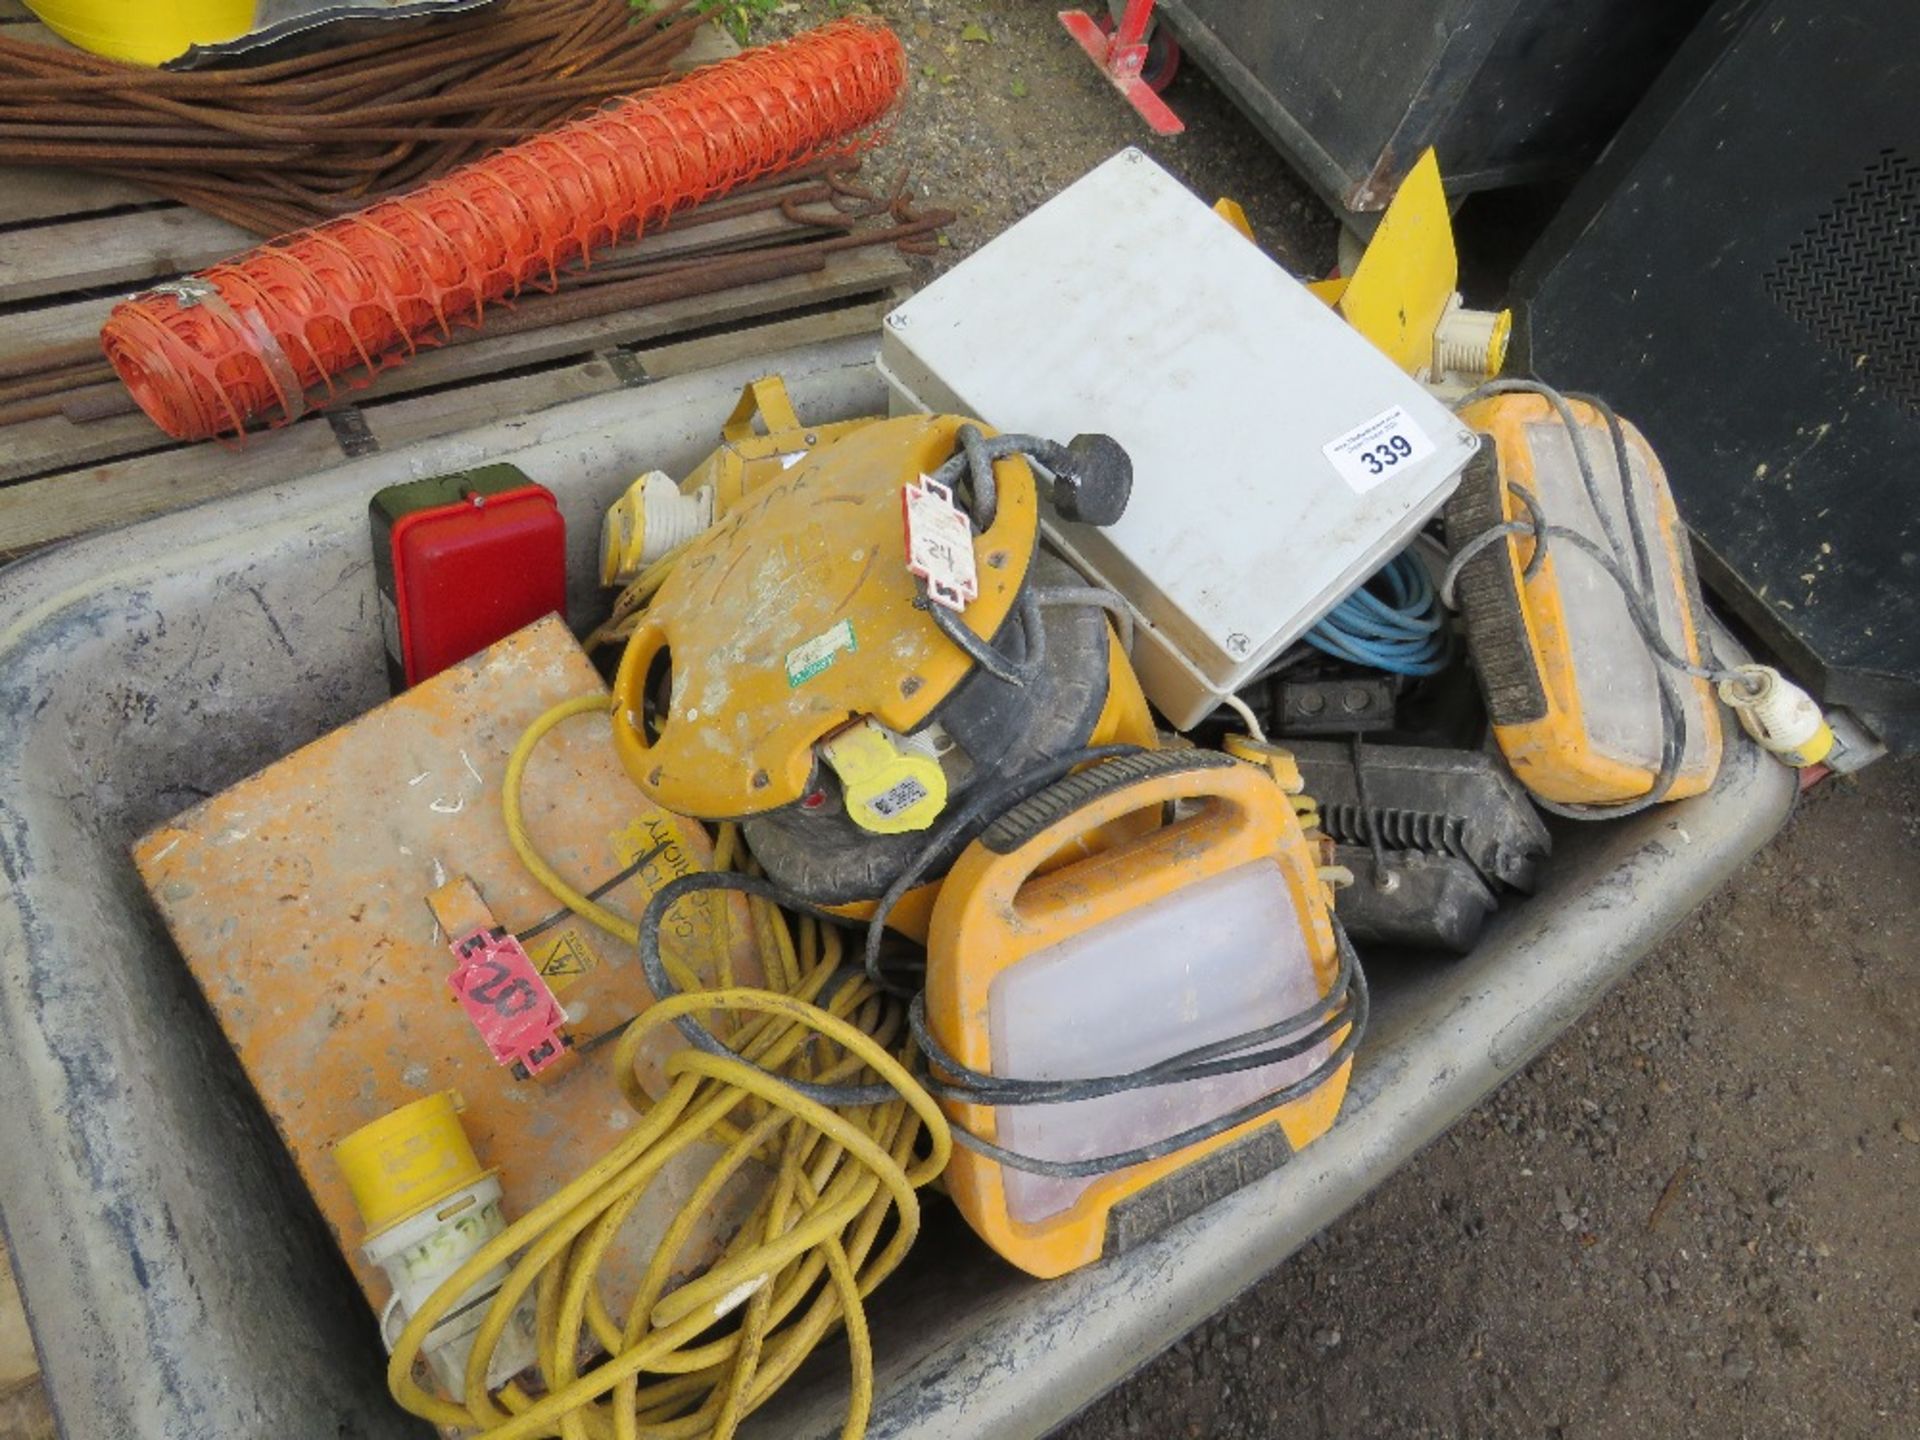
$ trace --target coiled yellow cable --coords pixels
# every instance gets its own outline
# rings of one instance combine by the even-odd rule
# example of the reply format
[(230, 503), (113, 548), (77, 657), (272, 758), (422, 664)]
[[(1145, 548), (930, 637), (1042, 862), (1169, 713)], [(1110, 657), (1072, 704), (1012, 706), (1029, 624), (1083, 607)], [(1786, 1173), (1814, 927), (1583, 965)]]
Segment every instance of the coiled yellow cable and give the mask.
[(627, 639), (636, 627), (641, 613), (691, 546), (691, 540), (668, 552), (646, 568), (617, 596), (609, 618), (587, 636), (581, 645), (590, 653), (601, 646)]
[[(747, 901), (769, 987), (702, 990), (683, 963), (673, 978), (689, 992), (653, 1005), (628, 1026), (611, 1057), (623, 1093), (641, 1117), (630, 1135), (469, 1259), (410, 1318), (394, 1346), (387, 1379), (398, 1404), (431, 1422), (479, 1432), (487, 1440), (724, 1440), (792, 1374), (834, 1327), (844, 1325), (852, 1360), (852, 1389), (843, 1438), (863, 1435), (873, 1401), (872, 1352), (862, 1302), (906, 1255), (920, 1227), (917, 1189), (941, 1174), (951, 1153), (951, 1132), (939, 1106), (908, 1072), (913, 1045), (898, 1004), (857, 973), (820, 998), (842, 963), (839, 932), (802, 917), (796, 931), (777, 907), (755, 897)], [(668, 1163), (698, 1144), (718, 1155), (674, 1216), (623, 1318), (610, 1313), (598, 1282), (603, 1259), (623, 1224)], [(528, 758), (543, 736), (571, 716), (606, 710), (606, 699), (594, 695), (556, 705), (529, 728), (509, 759), (504, 807), (509, 837), (529, 870), (559, 902), (632, 945), (638, 927), (569, 886), (535, 850), (525, 830), (518, 794)], [(509, 1260), (512, 1266), (475, 1336), (462, 1399), (457, 1402), (422, 1389), (413, 1376), (426, 1336), (484, 1275)], [(679, 1252), (723, 1187), (756, 1163), (771, 1177), (747, 1222), (704, 1274), (670, 1290)], [(633, 1068), (642, 1043), (656, 1028), (690, 1014), (733, 1016), (736, 1059), (684, 1048), (667, 1061), (668, 1092), (656, 1103), (643, 1093)], [(538, 1387), (487, 1390), (491, 1358), (521, 1301), (534, 1296)], [(816, 1104), (785, 1081), (889, 1085), (899, 1100), (842, 1112)], [(737, 833), (723, 826), (714, 851), (717, 866), (745, 861)], [(730, 1332), (711, 1338), (717, 1323), (738, 1316)]]

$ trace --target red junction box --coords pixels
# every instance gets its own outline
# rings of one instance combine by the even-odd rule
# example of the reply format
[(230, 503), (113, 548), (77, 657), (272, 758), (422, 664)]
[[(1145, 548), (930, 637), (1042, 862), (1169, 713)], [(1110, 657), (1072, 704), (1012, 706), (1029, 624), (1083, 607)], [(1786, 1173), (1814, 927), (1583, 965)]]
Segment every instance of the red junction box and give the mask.
[(376, 572), (391, 682), (396, 693), (455, 665), (549, 613), (565, 611), (565, 526), (553, 495), (514, 466), (500, 464), (390, 487), (376, 494), (370, 504)]

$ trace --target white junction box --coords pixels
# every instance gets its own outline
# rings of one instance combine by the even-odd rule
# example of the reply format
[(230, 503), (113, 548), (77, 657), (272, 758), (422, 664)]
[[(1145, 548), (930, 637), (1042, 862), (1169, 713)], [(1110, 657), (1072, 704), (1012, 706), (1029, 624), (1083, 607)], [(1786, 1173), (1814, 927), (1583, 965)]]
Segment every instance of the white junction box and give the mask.
[(1104, 530), (1049, 521), (1047, 536), (1079, 569), (1123, 594), (1140, 619), (1134, 661), (1146, 693), (1170, 723), (1187, 729), (1248, 682), (1405, 545), (1449, 496), (1477, 440), (1439, 401), (1140, 150), (1116, 155), (890, 313), (879, 357), (896, 408), (974, 415), (999, 430), (1028, 432), (1064, 442), (1079, 433), (1108, 433), (1134, 460), (1133, 499), (1120, 523)]

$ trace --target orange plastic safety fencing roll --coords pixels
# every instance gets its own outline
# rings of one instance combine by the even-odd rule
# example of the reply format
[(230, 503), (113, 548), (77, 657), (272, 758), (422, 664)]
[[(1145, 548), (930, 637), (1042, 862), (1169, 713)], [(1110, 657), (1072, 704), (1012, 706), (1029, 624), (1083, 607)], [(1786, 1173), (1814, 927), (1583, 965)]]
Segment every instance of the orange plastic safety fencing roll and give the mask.
[(363, 379), (450, 335), (455, 325), (480, 325), (487, 305), (511, 298), (529, 285), (552, 286), (560, 268), (644, 232), (675, 212), (762, 176), (857, 143), (852, 137), (887, 114), (904, 90), (908, 66), (898, 37), (880, 24), (850, 19), (723, 61), (664, 89), (623, 101), (346, 218), (266, 244), (237, 259), (123, 302), (111, 314), (100, 336), (108, 358), (142, 409), (167, 433), (183, 441), (239, 432), (255, 419), (286, 423), (306, 412), (310, 395), (331, 396), (337, 376)]

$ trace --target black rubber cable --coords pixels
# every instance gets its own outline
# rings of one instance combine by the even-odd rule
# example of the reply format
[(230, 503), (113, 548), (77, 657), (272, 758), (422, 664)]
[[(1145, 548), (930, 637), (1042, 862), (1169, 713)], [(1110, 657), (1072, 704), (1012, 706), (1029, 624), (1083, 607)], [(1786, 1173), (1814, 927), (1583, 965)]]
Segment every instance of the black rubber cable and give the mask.
[(1631, 458), (1623, 424), (1609, 402), (1597, 395), (1585, 392), (1568, 392), (1568, 399), (1586, 404), (1600, 414), (1607, 427), (1612, 448), (1616, 473), (1620, 478), (1630, 537), (1633, 543), (1634, 579), (1642, 593), (1651, 594), (1653, 582), (1651, 553), (1639, 507), (1633, 503)]
[[(845, 919), (802, 902), (769, 879), (733, 871), (706, 871), (676, 877), (653, 894), (638, 923), (638, 951), (641, 967), (657, 1000), (664, 1000), (681, 993), (666, 970), (660, 947), (660, 931), (665, 916), (680, 899), (692, 894), (716, 890), (738, 891), (832, 923), (846, 924)], [(833, 1107), (855, 1107), (888, 1103), (897, 1096), (891, 1085), (825, 1085), (801, 1080), (754, 1064), (725, 1044), (692, 1015), (683, 1015), (672, 1021), (689, 1044), (703, 1052), (754, 1066), (814, 1102)]]
[[(1045, 633), (1039, 610), (1047, 606), (1072, 604), (1099, 605), (1120, 620), (1123, 646), (1129, 654), (1133, 647), (1133, 612), (1119, 593), (1103, 587), (1025, 587), (1016, 603), (1016, 620), (1025, 639), (1025, 656), (1017, 662), (962, 622), (959, 613), (932, 599), (923, 585), (915, 607), (925, 611), (942, 634), (987, 673), (1008, 685), (1023, 686), (1040, 675), (1045, 661)], [(1072, 463), (1071, 452), (1054, 442), (1030, 435), (1006, 434), (987, 439), (975, 425), (963, 424), (958, 429), (959, 450), (929, 477), (958, 496), (957, 483), (964, 474), (968, 480), (968, 518), (977, 532), (991, 527), (997, 514), (998, 492), (993, 467), (997, 460), (1018, 456), (1051, 471)]]
[(929, 1090), (938, 1097), (978, 1105), (1027, 1105), (1069, 1103), (1134, 1090), (1209, 1078), (1283, 1062), (1308, 1053), (1351, 1022), (1351, 989), (1358, 959), (1350, 960), (1350, 948), (1342, 948), (1336, 977), (1328, 992), (1311, 1006), (1264, 1027), (1203, 1045), (1129, 1072), (1112, 1075), (1061, 1079), (1033, 1079), (998, 1076), (970, 1069), (959, 1063), (940, 1043), (926, 1022), (923, 998), (917, 996), (908, 1014), (915, 1038), (930, 1064)]
[(1044, 657), (1044, 635), (1032, 586), (1023, 591), (1016, 603), (1016, 619), (1026, 637), (1026, 656), (1016, 663), (990, 642), (974, 632), (961, 621), (958, 613), (928, 596), (923, 585), (921, 594), (914, 602), (915, 607), (925, 611), (938, 629), (982, 669), (1004, 683), (1018, 687), (1038, 677)]
[(1042, 608), (1065, 606), (1084, 606), (1104, 609), (1115, 621), (1123, 651), (1130, 655), (1134, 649), (1135, 619), (1133, 610), (1119, 593), (1100, 585), (1029, 587), (1035, 603)]
[[(1088, 1178), (1152, 1161), (1212, 1138), (1286, 1106), (1321, 1087), (1352, 1054), (1364, 1032), (1370, 1012), (1370, 991), (1355, 956), (1352, 962), (1352, 1008), (1348, 1032), (1319, 1065), (1299, 1079), (1216, 1118), (1144, 1146), (1078, 1161), (1055, 1161), (1015, 1152), (989, 1142), (958, 1125), (952, 1126), (953, 1142), (1010, 1168), (1059, 1179)], [(1333, 922), (1344, 967), (1352, 956), (1351, 945), (1338, 921)], [(1261, 1057), (1246, 1069), (1272, 1062)]]
[(1378, 818), (1370, 803), (1369, 788), (1363, 758), (1363, 735), (1357, 731), (1350, 738), (1350, 761), (1353, 772), (1357, 807), (1366, 831), (1366, 838), (1372, 857), (1372, 884), (1383, 891), (1390, 889), (1394, 881), (1386, 856), (1385, 846), (1379, 834)]
[(1029, 434), (1003, 433), (987, 439), (975, 425), (963, 424), (956, 431), (961, 449), (941, 465), (930, 478), (953, 491), (963, 475), (968, 481), (972, 501), (971, 512), (982, 530), (991, 527), (997, 515), (997, 484), (992, 467), (994, 461), (1017, 456), (1037, 465), (1051, 477), (1072, 472), (1076, 460), (1069, 448), (1051, 440)]
[[(664, 841), (640, 855), (632, 862), (586, 893), (586, 899), (598, 901), (636, 875), (670, 847)], [(563, 906), (517, 934), (515, 938), (524, 944), (550, 929), (573, 917), (575, 912)]]

